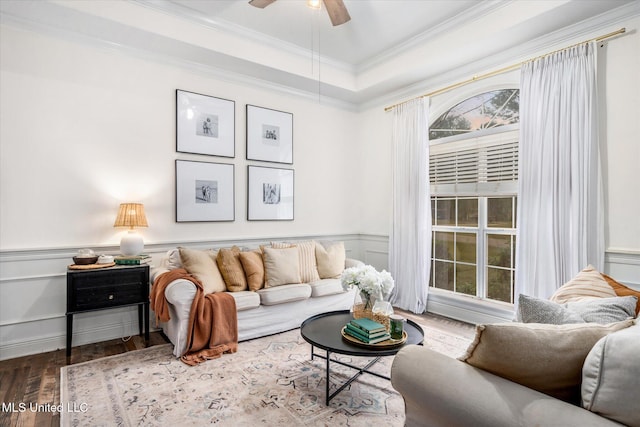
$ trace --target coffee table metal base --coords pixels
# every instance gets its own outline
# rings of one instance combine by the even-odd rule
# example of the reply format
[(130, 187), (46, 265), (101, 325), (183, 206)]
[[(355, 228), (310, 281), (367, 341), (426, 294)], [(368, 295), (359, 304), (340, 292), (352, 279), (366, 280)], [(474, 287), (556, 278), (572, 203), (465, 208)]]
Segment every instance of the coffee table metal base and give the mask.
[[(315, 352), (315, 348), (312, 344), (311, 349), (311, 361), (316, 357), (326, 360), (326, 405), (328, 406), (331, 399), (332, 399), (339, 393), (347, 387), (361, 375), (367, 373), (389, 381), (391, 378), (368, 370), (370, 368), (381, 358), (381, 356), (377, 356), (364, 367), (360, 367), (331, 358), (331, 352), (327, 350), (326, 352), (326, 356)], [(330, 363), (332, 362), (336, 363), (358, 371), (358, 372), (349, 379), (337, 389), (337, 390), (330, 394)]]
[[(407, 334), (406, 342), (398, 346), (388, 347), (370, 346), (364, 347), (345, 340), (340, 330), (353, 319), (352, 315), (349, 310), (339, 310), (315, 315), (305, 320), (301, 325), (300, 331), (302, 338), (311, 345), (311, 360), (317, 357), (326, 360), (326, 404), (328, 405), (331, 400), (364, 373), (370, 374), (386, 380), (391, 378), (369, 370), (382, 357), (393, 356), (406, 345), (422, 345), (424, 338), (424, 333), (421, 327), (408, 318), (404, 327)], [(331, 362), (339, 364), (357, 371), (354, 375), (332, 393), (330, 393)], [(332, 356), (333, 353), (348, 356), (363, 357), (370, 360), (364, 367), (355, 366), (351, 364), (343, 362)], [(316, 348), (324, 350), (326, 355), (315, 352)]]

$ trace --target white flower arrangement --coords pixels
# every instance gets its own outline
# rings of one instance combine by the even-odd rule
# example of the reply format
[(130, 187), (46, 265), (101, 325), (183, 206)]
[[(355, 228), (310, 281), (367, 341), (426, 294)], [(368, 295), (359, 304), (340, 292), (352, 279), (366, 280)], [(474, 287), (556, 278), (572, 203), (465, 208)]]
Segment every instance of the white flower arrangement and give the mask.
[(341, 275), (341, 282), (343, 289), (347, 290), (353, 287), (357, 288), (366, 300), (367, 302), (371, 296), (375, 296), (380, 300), (386, 298), (394, 287), (394, 281), (390, 273), (385, 270), (378, 272), (373, 266), (365, 265), (365, 266), (346, 268)]

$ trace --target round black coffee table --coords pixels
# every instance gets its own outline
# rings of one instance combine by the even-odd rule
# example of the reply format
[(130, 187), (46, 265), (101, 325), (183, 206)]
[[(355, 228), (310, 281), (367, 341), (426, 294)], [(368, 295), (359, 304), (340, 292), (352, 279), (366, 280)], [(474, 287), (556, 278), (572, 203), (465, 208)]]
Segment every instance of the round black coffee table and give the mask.
[[(310, 317), (303, 322), (300, 329), (302, 338), (311, 344), (311, 359), (318, 357), (326, 360), (326, 405), (334, 397), (362, 374), (366, 373), (389, 380), (390, 378), (368, 370), (372, 366), (382, 357), (395, 355), (400, 349), (407, 345), (422, 345), (424, 338), (424, 332), (420, 326), (411, 320), (407, 320), (404, 326), (407, 336), (407, 340), (404, 344), (391, 348), (381, 348), (361, 346), (351, 343), (343, 339), (341, 332), (342, 328), (353, 318), (352, 313), (348, 310), (341, 310), (324, 313)], [(332, 394), (329, 393), (329, 378), (331, 361), (359, 371)], [(331, 358), (331, 353), (374, 358), (363, 368), (359, 367)], [(314, 352), (315, 347), (325, 350), (327, 355), (318, 354)]]

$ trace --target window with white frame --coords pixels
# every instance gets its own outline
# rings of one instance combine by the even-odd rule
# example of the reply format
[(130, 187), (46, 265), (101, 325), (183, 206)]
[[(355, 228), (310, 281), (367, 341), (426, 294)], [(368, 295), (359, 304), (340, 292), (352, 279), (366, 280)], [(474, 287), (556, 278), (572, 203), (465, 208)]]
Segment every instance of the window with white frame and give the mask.
[(513, 286), (515, 267), (516, 210), (517, 202), (519, 89), (502, 89), (477, 95), (458, 104), (444, 113), (431, 125), (429, 166), (431, 190), (432, 228), (432, 250), (430, 286), (445, 291), (506, 303), (513, 304)]

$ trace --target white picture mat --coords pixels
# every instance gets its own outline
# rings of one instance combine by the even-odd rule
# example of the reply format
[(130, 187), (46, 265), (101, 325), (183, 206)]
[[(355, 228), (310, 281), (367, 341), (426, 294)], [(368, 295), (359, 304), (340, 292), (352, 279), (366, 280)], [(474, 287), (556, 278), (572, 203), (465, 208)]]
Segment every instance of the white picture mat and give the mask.
[[(283, 169), (253, 166), (248, 166), (248, 220), (294, 220), (294, 171), (290, 169)], [(279, 185), (279, 203), (265, 203), (264, 198), (264, 183), (271, 185), (275, 184)]]
[[(176, 160), (176, 222), (203, 221), (234, 221), (234, 165), (227, 164)], [(196, 181), (201, 182), (216, 182), (216, 193), (214, 202), (197, 202), (201, 195), (197, 194)]]
[[(291, 164), (293, 163), (293, 114), (264, 108), (251, 105), (247, 105), (247, 160), (257, 160)], [(278, 129), (278, 143), (276, 144), (264, 139), (263, 130), (263, 126), (274, 127)]]
[[(227, 157), (235, 157), (235, 102), (229, 100), (177, 90), (176, 95), (177, 120), (176, 127), (176, 151), (181, 152), (203, 154)], [(199, 122), (203, 116), (214, 116), (217, 120), (215, 132), (215, 136), (203, 136)]]

